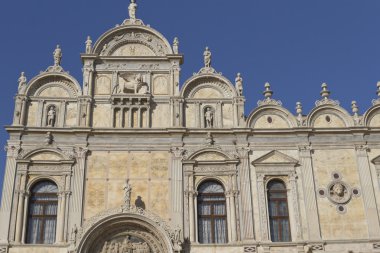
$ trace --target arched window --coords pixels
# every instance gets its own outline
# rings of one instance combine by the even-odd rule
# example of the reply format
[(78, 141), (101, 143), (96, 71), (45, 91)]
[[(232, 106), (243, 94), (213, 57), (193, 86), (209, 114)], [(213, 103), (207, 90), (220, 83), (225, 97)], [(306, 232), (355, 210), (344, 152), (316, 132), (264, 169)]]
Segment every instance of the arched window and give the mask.
[(287, 196), (287, 192), (285, 184), (279, 180), (274, 180), (268, 183), (268, 205), (270, 226), (271, 236), (271, 240), (274, 242), (286, 242), (291, 241), (291, 237), (289, 219), (288, 205)]
[(198, 189), (198, 235), (199, 243), (227, 243), (227, 221), (226, 204), (226, 200), (223, 186), (216, 182), (212, 181), (208, 181), (200, 185)]
[(55, 242), (56, 232), (57, 217), (58, 197), (58, 189), (57, 185), (50, 181), (42, 181), (33, 186), (31, 190), (30, 202), (28, 212), (28, 220), (27, 239), (27, 243), (34, 244), (52, 244)]

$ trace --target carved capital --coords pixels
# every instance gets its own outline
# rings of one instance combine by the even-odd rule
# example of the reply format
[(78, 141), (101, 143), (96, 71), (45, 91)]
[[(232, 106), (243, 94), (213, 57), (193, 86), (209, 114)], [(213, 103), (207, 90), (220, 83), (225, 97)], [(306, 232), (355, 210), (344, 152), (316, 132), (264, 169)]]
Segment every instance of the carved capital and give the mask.
[(88, 151), (88, 148), (78, 147), (75, 150), (75, 154), (77, 158), (85, 158)]
[(366, 152), (370, 152), (370, 148), (369, 147), (367, 144), (358, 144), (356, 145), (355, 146), (355, 150), (357, 151)]
[(184, 159), (186, 156), (187, 152), (184, 148), (180, 147), (172, 147), (171, 149), (171, 153), (173, 153), (176, 158), (179, 158)]
[(21, 149), (22, 148), (18, 147), (12, 145), (12, 146), (7, 145), (9, 146), (5, 146), (4, 149), (7, 153), (7, 157), (16, 158), (17, 158), (21, 150)]
[(305, 154), (308, 155), (314, 152), (313, 148), (312, 148), (311, 144), (307, 144), (309, 145), (300, 145), (299, 144), (298, 149), (301, 154)]

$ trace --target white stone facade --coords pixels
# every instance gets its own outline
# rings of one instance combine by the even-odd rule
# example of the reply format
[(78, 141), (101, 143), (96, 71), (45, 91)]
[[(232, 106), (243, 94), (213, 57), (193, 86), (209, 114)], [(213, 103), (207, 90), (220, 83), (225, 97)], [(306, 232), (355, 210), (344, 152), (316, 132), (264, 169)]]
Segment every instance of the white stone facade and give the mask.
[[(150, 253), (263, 252), (331, 252), (380, 252), (380, 99), (373, 100), (373, 106), (359, 116), (356, 102), (352, 103), (352, 115), (340, 106), (338, 101), (332, 100), (326, 84), (322, 85), (321, 98), (309, 114), (303, 115), (301, 103), (297, 103), (296, 116), (283, 107), (281, 102), (273, 99), (269, 84), (265, 85), (264, 98), (246, 118), (244, 110), (243, 79), (239, 73), (234, 83), (212, 68), (212, 55), (208, 47), (204, 53), (204, 67), (184, 83), (180, 83), (180, 67), (183, 61), (178, 38), (171, 45), (165, 37), (136, 17), (137, 2), (131, 0), (129, 20), (105, 33), (93, 44), (90, 37), (86, 42), (85, 53), (81, 54), (83, 65), (83, 85), (61, 68), (62, 49), (58, 46), (54, 53), (54, 65), (28, 82), (22, 72), (16, 97), (13, 125), (5, 127), (10, 135), (7, 147), (7, 159), (0, 215), (0, 253), (42, 252), (51, 253)], [(27, 244), (28, 211), (32, 186), (42, 180), (50, 180), (59, 187), (55, 244)], [(199, 185), (208, 180), (218, 181), (225, 190), (227, 233), (227, 244), (199, 244), (198, 204)], [(288, 204), (291, 240), (287, 242), (272, 242), (269, 223), (268, 183), (275, 179), (285, 183)], [(125, 237), (135, 238), (128, 251)]]

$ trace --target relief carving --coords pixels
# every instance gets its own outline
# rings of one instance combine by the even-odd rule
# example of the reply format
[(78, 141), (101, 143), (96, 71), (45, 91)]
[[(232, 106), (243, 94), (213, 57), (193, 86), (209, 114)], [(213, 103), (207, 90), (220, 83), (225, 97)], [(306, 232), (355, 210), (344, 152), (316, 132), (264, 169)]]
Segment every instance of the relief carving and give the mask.
[(143, 75), (140, 73), (136, 74), (126, 73), (127, 74), (122, 74), (121, 77), (123, 81), (118, 84), (116, 92), (120, 94), (132, 93), (135, 94), (147, 94), (149, 93), (149, 89), (148, 85), (143, 79)]
[(103, 246), (99, 253), (149, 253), (151, 252), (150, 248), (147, 243), (141, 239), (136, 237), (132, 237), (128, 235), (123, 238), (118, 238), (110, 241), (106, 241)]

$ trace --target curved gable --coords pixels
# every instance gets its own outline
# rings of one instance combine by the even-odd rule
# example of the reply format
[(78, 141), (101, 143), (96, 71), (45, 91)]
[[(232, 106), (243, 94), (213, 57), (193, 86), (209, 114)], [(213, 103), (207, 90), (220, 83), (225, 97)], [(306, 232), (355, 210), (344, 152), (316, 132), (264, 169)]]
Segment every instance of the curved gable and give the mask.
[(338, 106), (328, 105), (325, 105), (314, 108), (308, 116), (307, 121), (307, 125), (311, 127), (318, 128), (336, 128), (349, 127), (354, 125), (351, 116), (342, 108)]
[(264, 106), (258, 108), (252, 112), (248, 118), (247, 123), (249, 127), (256, 129), (262, 129), (291, 128), (296, 126), (296, 121), (293, 115), (288, 111), (286, 109), (279, 106)]
[(188, 80), (184, 85), (182, 89), (181, 94), (184, 98), (204, 98), (208, 99), (213, 98), (232, 98), (237, 96), (236, 90), (235, 90), (230, 82), (225, 78), (221, 76), (209, 75), (199, 75), (201, 76), (196, 76)]
[(122, 25), (110, 30), (101, 36), (95, 44), (93, 49), (93, 53), (104, 56), (164, 56), (168, 54), (173, 54), (171, 46), (164, 36), (155, 30), (149, 27), (140, 25)]

